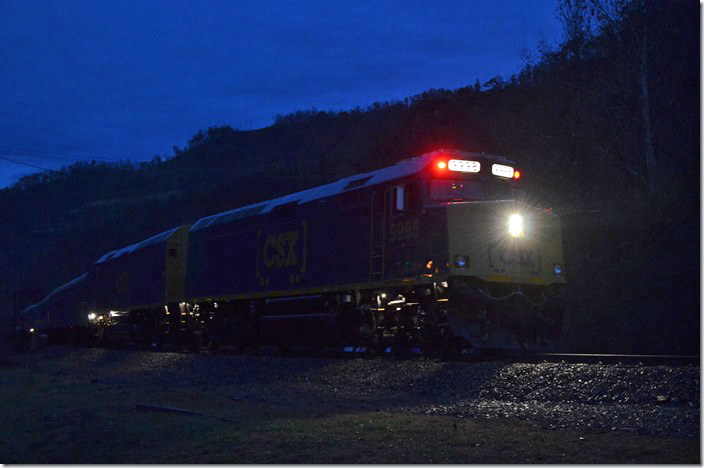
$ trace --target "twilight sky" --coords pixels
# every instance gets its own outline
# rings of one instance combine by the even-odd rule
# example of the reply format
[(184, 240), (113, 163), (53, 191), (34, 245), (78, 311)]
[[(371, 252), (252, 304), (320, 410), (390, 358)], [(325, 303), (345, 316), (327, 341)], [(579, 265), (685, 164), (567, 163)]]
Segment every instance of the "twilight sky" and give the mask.
[(552, 46), (561, 38), (561, 28), (555, 14), (557, 0), (346, 0), (118, 0), (0, 0), (0, 159), (0, 188), (37, 169), (5, 160), (10, 159), (42, 168), (58, 168), (78, 160), (149, 160), (156, 154), (171, 155), (173, 145), (182, 146), (199, 129), (226, 124), (246, 130), (271, 125), (274, 115), (302, 109), (340, 110), (411, 96), (432, 88), (454, 89), (502, 75), (505, 79), (522, 68), (521, 50), (535, 51), (541, 38)]

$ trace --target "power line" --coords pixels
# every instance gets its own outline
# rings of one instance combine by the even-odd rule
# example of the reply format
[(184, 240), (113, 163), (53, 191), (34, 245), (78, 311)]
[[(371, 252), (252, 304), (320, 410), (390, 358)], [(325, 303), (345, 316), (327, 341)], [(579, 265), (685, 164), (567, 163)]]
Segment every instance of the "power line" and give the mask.
[[(86, 157), (82, 158), (67, 156), (53, 156), (43, 155), (25, 154), (21, 154), (14, 152), (10, 152), (0, 149), (0, 155), (6, 156), (10, 156), (15, 158), (24, 159), (36, 160), (37, 159), (49, 161), (55, 161), (65, 163), (71, 163), (75, 162), (96, 160), (95, 158)], [(119, 160), (96, 159), (100, 162), (104, 162), (106, 163), (113, 162), (122, 162)]]
[(47, 171), (56, 172), (55, 170), (40, 166), (15, 160), (1, 156), (0, 155), (0, 159), (14, 163), (31, 167)]
[[(257, 180), (282, 181), (301, 181), (315, 183), (324, 183), (329, 180), (329, 175), (309, 174), (305, 177), (289, 176), (265, 175), (256, 175)], [(53, 172), (58, 172), (57, 170), (9, 158), (6, 156), (35, 158), (44, 159), (62, 159), (60, 158), (49, 158), (31, 155), (20, 155), (12, 153), (7, 153), (2, 150), (10, 148), (4, 147), (0, 147), (0, 160), (4, 160), (10, 162), (42, 170)], [(180, 175), (186, 174), (191, 175), (191, 171), (184, 168), (174, 172), (180, 173)], [(54, 153), (38, 150), (25, 150), (28, 151), (35, 151), (40, 153), (59, 154), (63, 153)], [(106, 161), (121, 162), (125, 160), (118, 160), (102, 159)], [(200, 168), (212, 168), (218, 166), (202, 166), (201, 164)], [(90, 160), (90, 157), (85, 158)]]
[(123, 161), (118, 159), (99, 157), (87, 155), (82, 155), (74, 153), (69, 153), (54, 151), (50, 151), (34, 149), (10, 147), (0, 146), (0, 152), (10, 153), (14, 156), (27, 157), (34, 157), (48, 159), (47, 157), (41, 156), (37, 156), (38, 154), (50, 156), (58, 156), (62, 159), (89, 160), (101, 160), (105, 161), (118, 162)]

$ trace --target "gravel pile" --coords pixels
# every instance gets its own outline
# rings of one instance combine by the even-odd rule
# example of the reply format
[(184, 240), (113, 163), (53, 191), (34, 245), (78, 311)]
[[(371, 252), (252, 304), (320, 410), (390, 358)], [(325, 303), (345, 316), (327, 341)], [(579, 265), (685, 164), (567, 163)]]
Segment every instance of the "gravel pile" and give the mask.
[(404, 411), (478, 418), (512, 417), (529, 420), (544, 427), (598, 430), (619, 430), (656, 435), (669, 435), (681, 437), (698, 437), (700, 430), (700, 371), (698, 367), (638, 366), (592, 364), (540, 363), (523, 364), (485, 363), (443, 363), (427, 361), (372, 361), (356, 360), (337, 364), (327, 368), (316, 377), (321, 385), (354, 393), (360, 399), (385, 392), (380, 408), (389, 411)]
[(493, 380), (483, 387), (480, 395), (482, 399), (503, 400), (515, 402), (529, 401), (562, 402), (594, 404), (652, 404), (672, 406), (699, 406), (699, 368), (689, 367), (669, 367), (663, 366), (651, 367), (585, 364), (541, 363), (539, 364), (514, 364), (503, 368)]
[(536, 364), (511, 364), (500, 368), (494, 377), (484, 382), (477, 397), (469, 397), (445, 404), (422, 405), (406, 409), (412, 411), (423, 411), (429, 414), (449, 414), (466, 417), (515, 417), (532, 421), (544, 427), (598, 430), (621, 430), (646, 434), (685, 437), (700, 437), (700, 371), (698, 367), (632, 366), (589, 364), (540, 363)]

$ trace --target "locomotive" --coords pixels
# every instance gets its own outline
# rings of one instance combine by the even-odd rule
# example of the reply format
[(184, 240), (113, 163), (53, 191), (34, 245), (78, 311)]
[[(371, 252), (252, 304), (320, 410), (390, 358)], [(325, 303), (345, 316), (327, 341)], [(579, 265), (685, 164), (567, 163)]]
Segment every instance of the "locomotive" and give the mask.
[(160, 346), (172, 343), (191, 346), (322, 345), (371, 350), (411, 346), (430, 352), (460, 348), (477, 350), (498, 349), (553, 350), (559, 337), (564, 307), (561, 291), (565, 283), (560, 218), (550, 210), (536, 207), (524, 202), (521, 174), (514, 162), (499, 156), (443, 149), (402, 161), (394, 165), (270, 200), (201, 218), (193, 224), (176, 227), (138, 243), (106, 253), (85, 273), (49, 294), (44, 300), (22, 311), (20, 329), (55, 337), (97, 340), (129, 341), (142, 346)]

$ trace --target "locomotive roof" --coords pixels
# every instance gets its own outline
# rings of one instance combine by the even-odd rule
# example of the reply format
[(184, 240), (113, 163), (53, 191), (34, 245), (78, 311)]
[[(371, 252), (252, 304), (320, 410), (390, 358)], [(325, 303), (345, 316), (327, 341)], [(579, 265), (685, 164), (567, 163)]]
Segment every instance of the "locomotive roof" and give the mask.
[(422, 171), (432, 160), (440, 155), (465, 159), (487, 159), (511, 162), (502, 157), (462, 151), (442, 149), (411, 158), (403, 160), (391, 166), (365, 173), (353, 175), (328, 184), (308, 189), (263, 202), (255, 203), (224, 212), (201, 218), (191, 226), (190, 231), (196, 231), (211, 226), (262, 213), (267, 213), (277, 206), (291, 203), (304, 204), (315, 200), (333, 196), (359, 188), (376, 185), (392, 180), (400, 179)]
[(96, 261), (96, 265), (120, 256), (126, 253), (130, 253), (137, 250), (145, 247), (168, 239), (180, 226), (174, 228), (155, 235), (147, 239), (125, 247), (111, 251), (105, 254)]

